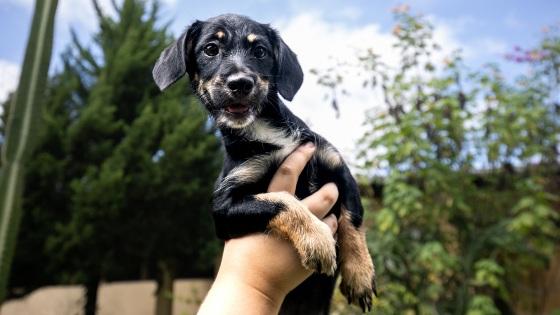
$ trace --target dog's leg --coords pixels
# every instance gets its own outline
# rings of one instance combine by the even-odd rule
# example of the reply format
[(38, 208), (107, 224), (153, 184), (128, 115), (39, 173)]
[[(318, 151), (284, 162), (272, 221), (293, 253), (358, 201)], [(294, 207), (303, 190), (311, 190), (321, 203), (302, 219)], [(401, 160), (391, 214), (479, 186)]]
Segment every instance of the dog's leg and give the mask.
[(338, 236), (339, 256), (341, 279), (340, 289), (350, 304), (354, 304), (362, 308), (364, 312), (371, 309), (373, 294), (377, 295), (375, 280), (375, 271), (373, 262), (369, 252), (364, 231), (359, 229), (363, 222), (363, 208), (361, 202), (358, 185), (352, 176), (348, 167), (344, 165), (339, 175), (340, 177), (338, 184), (342, 192), (340, 197), (341, 201), (341, 211), (338, 223)]
[(286, 239), (292, 243), (300, 256), (302, 264), (305, 268), (332, 276), (336, 269), (336, 253), (335, 242), (331, 232), (327, 225), (322, 222), (310, 212), (304, 204), (288, 193), (284, 192), (272, 192), (259, 194), (245, 198), (241, 201), (233, 204), (226, 209), (215, 211), (214, 218), (218, 234), (221, 238), (227, 239), (252, 233), (268, 231), (275, 236)]
[(349, 304), (354, 304), (361, 307), (364, 312), (371, 310), (373, 294), (377, 295), (375, 281), (375, 272), (373, 262), (368, 250), (364, 232), (355, 227), (352, 222), (351, 213), (343, 207), (341, 211), (341, 215), (338, 225), (338, 240), (340, 260), (340, 270), (342, 279), (340, 286), (340, 290), (347, 299)]

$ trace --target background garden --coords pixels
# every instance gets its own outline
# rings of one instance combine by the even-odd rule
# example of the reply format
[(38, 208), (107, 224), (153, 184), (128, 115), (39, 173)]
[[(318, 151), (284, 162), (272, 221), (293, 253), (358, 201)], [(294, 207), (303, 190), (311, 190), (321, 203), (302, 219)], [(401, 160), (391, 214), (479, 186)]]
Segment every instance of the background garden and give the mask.
[[(560, 212), (560, 24), (545, 26), (532, 47), (511, 47), (503, 59), (524, 66), (524, 73), (510, 78), (496, 62), (474, 67), (465, 63), (460, 49), (451, 51), (436, 41), (431, 20), (402, 4), (393, 9), (392, 41), (396, 60), (386, 60), (376, 50), (376, 43), (367, 43), (345, 62), (337, 61), (306, 73), (306, 79), (319, 85), (326, 96), (324, 110), (335, 112), (350, 105), (345, 97), (349, 79), (359, 78), (363, 92), (379, 96), (361, 122), (365, 131), (357, 143), (351, 160), (364, 197), (368, 242), (377, 267), (379, 294), (372, 314), (558, 314), (560, 310)], [(169, 300), (172, 295), (172, 278), (212, 277), (222, 245), (215, 238), (210, 215), (211, 192), (222, 161), (219, 135), (185, 81), (160, 94), (150, 75), (155, 59), (174, 38), (155, 1), (125, 0), (115, 5), (115, 15), (107, 15), (97, 6), (97, 30), (86, 46), (75, 32), (62, 54), (53, 56), (61, 66), (48, 73), (48, 57), (27, 56), (18, 89), (4, 103), (0, 125), (1, 163), (0, 202), (8, 201), (10, 173), (17, 165), (20, 199), (2, 210), (6, 235), (1, 254), (1, 299), (19, 297), (48, 284), (83, 284), (87, 289), (86, 314), (94, 314), (97, 288), (101, 282), (143, 279), (157, 280), (159, 299)], [(52, 32), (41, 33), (41, 16), (36, 15), (28, 48), (52, 37)], [(336, 296), (333, 309), (340, 314), (358, 314), (358, 310), (346, 306), (341, 296)], [(39, 87), (34, 103), (28, 100), (33, 87)], [(36, 13), (52, 1), (38, 1)], [(33, 61), (42, 77), (33, 76)], [(30, 123), (25, 124), (26, 113), (32, 113)]]

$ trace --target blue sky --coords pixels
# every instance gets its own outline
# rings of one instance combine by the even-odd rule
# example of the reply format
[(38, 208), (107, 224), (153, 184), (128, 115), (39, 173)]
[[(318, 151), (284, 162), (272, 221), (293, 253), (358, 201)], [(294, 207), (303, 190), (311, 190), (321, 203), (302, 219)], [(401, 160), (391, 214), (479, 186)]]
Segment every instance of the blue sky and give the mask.
[[(543, 26), (560, 21), (560, 1), (546, 0), (521, 1), (517, 0), (474, 0), (466, 1), (432, 0), (413, 0), (403, 2), (411, 5), (414, 11), (430, 15), (454, 28), (460, 40), (468, 44), (476, 44), (481, 38), (493, 39), (508, 45), (533, 43), (539, 35), (539, 31)], [(362, 0), (339, 1), (331, 0), (315, 1), (303, 0), (273, 1), (275, 0), (200, 1), (164, 0), (163, 17), (174, 21), (172, 30), (179, 32), (186, 25), (196, 19), (203, 19), (223, 13), (230, 12), (244, 14), (262, 22), (271, 22), (288, 19), (301, 13), (310, 12), (321, 14), (327, 21), (342, 23), (349, 26), (359, 26), (371, 23), (379, 24), (382, 30), (388, 31), (392, 24), (390, 9), (403, 1)], [(21, 59), (31, 18), (32, 0), (0, 0), (0, 29), (4, 30), (0, 44), (0, 59), (18, 63)], [(58, 35), (61, 40), (57, 40), (57, 47), (64, 46), (68, 37), (68, 30), (70, 26), (85, 32), (91, 31), (94, 21), (86, 22), (77, 20), (84, 15), (76, 12), (90, 10), (90, 0), (59, 0), (62, 7), (67, 2), (73, 6), (77, 4), (84, 6), (71, 8), (72, 12), (66, 13), (57, 26)]]
[[(490, 61), (499, 61), (511, 77), (524, 70), (520, 67), (503, 61), (503, 55), (517, 45), (524, 47), (531, 46), (537, 42), (544, 26), (560, 22), (560, 0), (511, 1), (485, 0), (456, 1), (446, 0), (422, 0), (400, 1), (364, 0), (334, 1), (291, 0), (281, 1), (266, 0), (228, 1), (223, 0), (201, 1), (163, 0), (162, 20), (172, 20), (172, 31), (177, 35), (192, 21), (230, 12), (247, 15), (261, 22), (269, 22), (279, 29), (285, 40), (299, 56), (304, 70), (327, 66), (333, 62), (331, 56), (337, 60), (352, 59), (357, 50), (373, 46), (387, 60), (395, 57), (391, 50), (390, 34), (392, 27), (391, 8), (403, 3), (409, 4), (414, 12), (426, 14), (436, 26), (436, 38), (446, 50), (463, 48), (466, 64), (475, 67)], [(340, 148), (347, 157), (351, 154), (355, 142), (363, 131), (359, 126), (363, 119), (365, 110), (381, 104), (378, 98), (351, 86), (352, 96), (345, 100), (340, 119), (336, 119), (333, 112), (323, 98), (325, 91), (315, 85), (313, 78), (308, 75), (304, 85), (290, 106), (296, 113)], [(33, 0), (0, 0), (0, 93), (0, 101), (17, 84), (19, 67), (23, 55), (32, 12)], [(59, 0), (55, 41), (54, 59), (68, 43), (70, 27), (76, 29), (85, 42), (96, 26), (90, 0)], [(110, 12), (110, 0), (99, 0), (103, 8)], [(360, 80), (350, 80), (346, 84), (360, 86)], [(340, 127), (333, 130), (332, 125)]]

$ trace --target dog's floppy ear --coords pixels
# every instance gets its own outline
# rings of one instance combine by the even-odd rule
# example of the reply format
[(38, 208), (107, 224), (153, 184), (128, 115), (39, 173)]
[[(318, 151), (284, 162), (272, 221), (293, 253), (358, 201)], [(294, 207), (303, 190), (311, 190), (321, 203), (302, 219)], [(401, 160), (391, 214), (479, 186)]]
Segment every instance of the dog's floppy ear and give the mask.
[(303, 72), (295, 54), (287, 45), (277, 33), (275, 32), (277, 47), (276, 59), (277, 65), (277, 77), (276, 82), (278, 91), (284, 99), (291, 101), (301, 86), (303, 81)]
[(195, 64), (192, 51), (193, 49), (195, 40), (200, 32), (202, 22), (196, 21), (173, 43), (166, 48), (161, 54), (156, 62), (152, 72), (153, 78), (158, 87), (163, 91), (182, 77), (188, 72), (191, 73)]

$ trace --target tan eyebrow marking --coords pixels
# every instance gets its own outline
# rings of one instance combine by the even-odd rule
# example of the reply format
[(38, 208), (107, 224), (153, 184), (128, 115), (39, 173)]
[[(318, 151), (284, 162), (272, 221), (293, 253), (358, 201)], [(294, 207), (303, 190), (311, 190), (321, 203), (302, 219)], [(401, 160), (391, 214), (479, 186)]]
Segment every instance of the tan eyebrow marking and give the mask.
[(222, 31), (219, 31), (215, 33), (215, 35), (218, 39), (222, 39), (225, 35), (226, 34)]
[(247, 36), (247, 40), (251, 43), (255, 41), (257, 37), (258, 36), (254, 34), (250, 34)]

